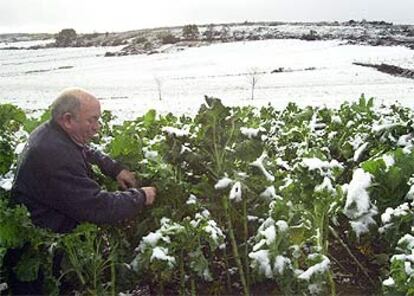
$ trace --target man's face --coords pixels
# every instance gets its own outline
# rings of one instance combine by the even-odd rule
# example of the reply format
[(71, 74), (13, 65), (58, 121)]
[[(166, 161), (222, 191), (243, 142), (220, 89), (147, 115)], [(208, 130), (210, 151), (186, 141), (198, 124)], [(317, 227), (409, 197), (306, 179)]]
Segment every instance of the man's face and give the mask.
[(92, 99), (81, 100), (80, 112), (79, 112), (78, 116), (75, 116), (72, 121), (72, 127), (70, 132), (70, 136), (79, 144), (85, 144), (90, 141), (92, 137), (96, 135), (100, 128), (99, 119), (101, 115), (100, 104), (98, 100), (90, 98)]

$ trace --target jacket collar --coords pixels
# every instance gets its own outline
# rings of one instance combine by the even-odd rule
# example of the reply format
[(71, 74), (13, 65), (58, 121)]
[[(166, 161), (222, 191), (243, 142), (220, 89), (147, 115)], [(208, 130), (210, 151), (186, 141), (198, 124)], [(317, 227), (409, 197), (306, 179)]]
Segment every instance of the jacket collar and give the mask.
[(74, 141), (66, 131), (64, 131), (62, 127), (52, 119), (50, 119), (49, 122), (48, 122), (51, 127), (59, 133), (61, 134), (72, 142), (74, 145), (80, 149), (84, 149), (85, 145), (77, 143), (78, 142)]

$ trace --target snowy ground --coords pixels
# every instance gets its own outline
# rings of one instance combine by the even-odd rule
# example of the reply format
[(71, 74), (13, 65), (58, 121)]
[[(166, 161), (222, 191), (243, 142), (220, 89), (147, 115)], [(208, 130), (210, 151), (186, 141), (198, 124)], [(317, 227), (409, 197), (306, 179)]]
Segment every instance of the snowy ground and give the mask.
[[(0, 103), (9, 102), (14, 103), (28, 110), (46, 108), (63, 88), (71, 86), (80, 86), (90, 91), (100, 98), (104, 109), (109, 109), (125, 118), (130, 118), (154, 108), (161, 112), (193, 113), (197, 111), (205, 95), (221, 98), (227, 105), (244, 104), (264, 105), (269, 102), (277, 107), (284, 107), (290, 100), (302, 105), (326, 105), (332, 107), (338, 106), (345, 100), (357, 100), (362, 92), (368, 97), (375, 97), (379, 103), (392, 103), (397, 100), (405, 105), (414, 107), (414, 80), (395, 77), (379, 72), (374, 69), (352, 65), (353, 62), (376, 63), (387, 63), (407, 68), (414, 69), (414, 51), (403, 47), (379, 47), (355, 45), (344, 45), (337, 41), (267, 40), (217, 44), (171, 53), (106, 58), (102, 55), (107, 51), (114, 51), (118, 48), (77, 48), (30, 50), (0, 50)], [(253, 102), (251, 98), (251, 72), (265, 73), (255, 75), (258, 79)], [(286, 72), (270, 74), (271, 70), (283, 67)], [(158, 89), (162, 90), (162, 101), (158, 99)], [(19, 44), (10, 44), (7, 46), (19, 46)]]

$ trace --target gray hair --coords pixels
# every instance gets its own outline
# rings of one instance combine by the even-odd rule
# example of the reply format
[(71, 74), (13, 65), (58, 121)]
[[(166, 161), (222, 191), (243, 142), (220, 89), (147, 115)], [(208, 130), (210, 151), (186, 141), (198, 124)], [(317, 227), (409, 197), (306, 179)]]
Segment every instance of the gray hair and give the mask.
[(78, 90), (72, 90), (63, 91), (52, 104), (51, 107), (52, 118), (55, 122), (60, 118), (66, 113), (69, 113), (75, 117), (78, 117), (80, 110), (81, 102), (80, 102)]

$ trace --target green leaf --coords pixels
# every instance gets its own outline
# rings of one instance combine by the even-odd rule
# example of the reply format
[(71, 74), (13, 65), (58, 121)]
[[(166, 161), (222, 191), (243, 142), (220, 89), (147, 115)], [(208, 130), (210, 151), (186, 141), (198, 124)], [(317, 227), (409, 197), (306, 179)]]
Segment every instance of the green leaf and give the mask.
[(37, 279), (40, 265), (41, 263), (40, 257), (39, 257), (33, 252), (29, 250), (25, 252), (21, 258), (18, 263), (14, 268), (14, 270), (19, 280), (26, 282), (33, 281)]
[(149, 127), (154, 124), (156, 117), (156, 111), (154, 109), (150, 109), (144, 116), (143, 119), (144, 125), (145, 127)]

